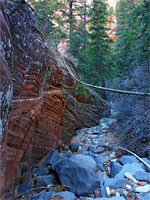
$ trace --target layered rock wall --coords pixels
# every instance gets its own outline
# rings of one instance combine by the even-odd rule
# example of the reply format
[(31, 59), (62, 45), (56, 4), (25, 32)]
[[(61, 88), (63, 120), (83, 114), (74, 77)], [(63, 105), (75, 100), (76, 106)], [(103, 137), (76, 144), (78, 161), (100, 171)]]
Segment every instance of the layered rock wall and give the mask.
[(0, 196), (1, 196), (4, 190), (5, 181), (6, 179), (6, 168), (5, 163), (6, 155), (7, 135), (8, 124), (9, 114), (12, 97), (12, 86), (11, 75), (9, 65), (10, 67), (12, 56), (11, 58), (12, 48), (12, 39), (10, 31), (8, 25), (8, 19), (6, 15), (4, 13), (4, 9), (5, 9), (4, 5), (1, 1), (0, 4), (0, 9), (1, 7), (0, 14)]
[[(76, 97), (75, 92), (75, 83), (65, 67), (61, 57), (57, 51), (47, 46), (42, 39), (34, 20), (29, 6), (24, 3), (15, 3), (18, 1), (4, 1), (5, 7), (1, 2), (0, 19), (0, 71), (1, 75), (0, 83), (1, 87), (0, 89), (1, 115), (0, 124), (1, 144), (0, 148), (1, 152), (0, 163), (1, 172), (0, 177), (0, 185), (4, 186), (5, 190), (11, 185), (14, 177), (18, 177), (18, 184), (19, 184), (26, 180), (25, 175), (29, 169), (29, 165), (31, 167), (47, 154), (52, 149), (60, 146), (64, 143), (69, 142), (75, 129), (80, 128), (83, 126), (89, 126), (94, 125), (98, 122), (101, 115), (101, 110), (87, 101), (86, 103), (80, 103)], [(72, 69), (75, 74), (75, 70), (72, 64)], [(8, 122), (9, 122), (8, 132), (7, 130)]]

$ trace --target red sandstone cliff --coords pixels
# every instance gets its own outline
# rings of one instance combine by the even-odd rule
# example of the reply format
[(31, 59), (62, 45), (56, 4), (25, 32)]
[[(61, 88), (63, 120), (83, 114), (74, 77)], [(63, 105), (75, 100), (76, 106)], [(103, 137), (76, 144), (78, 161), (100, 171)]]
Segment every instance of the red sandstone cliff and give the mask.
[[(75, 94), (75, 83), (65, 67), (61, 58), (56, 50), (46, 46), (39, 32), (28, 6), (24, 4), (8, 4), (4, 6), (1, 1), (0, 20), (0, 71), (1, 75), (0, 83), (1, 87), (0, 92), (1, 111), (0, 126), (0, 169), (1, 171), (0, 176), (1, 194), (3, 189), (7, 189), (11, 185), (14, 177), (18, 177), (18, 183), (23, 180), (26, 173), (30, 166), (34, 165), (52, 149), (70, 141), (73, 132), (78, 128), (94, 125), (98, 123), (101, 113), (96, 106), (88, 103), (83, 103), (79, 102)], [(71, 68), (75, 72), (72, 62), (66, 61)], [(9, 122), (8, 131), (6, 129)], [(12, 86), (13, 88), (13, 95), (12, 92)]]

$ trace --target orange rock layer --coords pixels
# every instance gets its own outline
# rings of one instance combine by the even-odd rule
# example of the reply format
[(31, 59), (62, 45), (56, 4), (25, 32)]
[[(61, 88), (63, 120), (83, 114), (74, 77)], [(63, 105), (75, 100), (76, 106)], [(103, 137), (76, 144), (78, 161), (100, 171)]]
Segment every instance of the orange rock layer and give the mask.
[[(31, 12), (26, 4), (11, 4), (8, 3), (5, 7), (1, 2), (0, 21), (0, 45), (3, 47), (0, 53), (0, 69), (1, 77), (0, 81), (1, 87), (0, 94), (1, 106), (1, 110), (5, 111), (5, 116), (1, 114), (2, 125), (0, 139), (1, 144), (0, 149), (1, 156), (0, 159), (0, 167), (1, 171), (0, 176), (0, 185), (4, 187), (1, 191), (1, 195), (12, 183), (12, 181), (16, 176), (18, 181), (17, 184), (21, 184), (26, 178), (25, 174), (49, 152), (54, 148), (60, 147), (61, 145), (69, 142), (75, 130), (84, 126), (89, 126), (94, 125), (98, 122), (102, 112), (96, 106), (91, 104), (91, 101), (84, 103), (79, 102), (75, 95), (75, 83), (66, 69), (61, 58), (56, 50), (46, 46), (39, 33)], [(69, 64), (75, 74), (75, 70), (72, 63)], [(5, 14), (6, 9), (9, 14), (9, 19)], [(11, 91), (13, 83), (13, 96)], [(11, 109), (7, 105), (9, 104), (11, 105)], [(7, 129), (8, 122), (9, 123), (8, 132)]]

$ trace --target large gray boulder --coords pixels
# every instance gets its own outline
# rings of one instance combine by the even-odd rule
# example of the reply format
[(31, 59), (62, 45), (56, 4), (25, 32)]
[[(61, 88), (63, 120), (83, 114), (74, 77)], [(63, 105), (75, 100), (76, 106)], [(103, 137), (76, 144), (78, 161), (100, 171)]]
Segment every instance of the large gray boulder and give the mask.
[(137, 171), (135, 174), (135, 178), (140, 181), (150, 181), (150, 173), (143, 171)]
[(58, 150), (53, 150), (48, 156), (44, 162), (43, 165), (47, 165), (51, 167), (53, 167), (53, 166), (60, 158), (60, 154)]
[(66, 158), (62, 159), (55, 164), (54, 167), (58, 175), (61, 184), (65, 184), (70, 190), (72, 192), (77, 195), (83, 195), (92, 194), (99, 186), (99, 179), (95, 171), (96, 169), (96, 163), (93, 158), (89, 157), (91, 156), (81, 155), (79, 154), (74, 156), (74, 155), (69, 158)]
[(126, 164), (137, 163), (138, 161), (138, 159), (134, 156), (130, 155), (132, 156), (130, 156), (125, 155), (121, 157), (119, 161), (124, 165)]
[(105, 184), (105, 186), (107, 186), (113, 189), (116, 189), (122, 187), (126, 184), (130, 184), (130, 182), (126, 179), (124, 175), (125, 175), (126, 172), (128, 172), (132, 174), (132, 175), (136, 175), (134, 174), (138, 171), (144, 171), (144, 169), (142, 169), (141, 165), (137, 163), (130, 163), (132, 164), (128, 164), (124, 165), (120, 172), (113, 178), (106, 179)]
[(110, 174), (111, 178), (114, 178), (116, 174), (117, 174), (121, 171), (122, 167), (120, 163), (113, 161), (112, 161), (110, 165)]

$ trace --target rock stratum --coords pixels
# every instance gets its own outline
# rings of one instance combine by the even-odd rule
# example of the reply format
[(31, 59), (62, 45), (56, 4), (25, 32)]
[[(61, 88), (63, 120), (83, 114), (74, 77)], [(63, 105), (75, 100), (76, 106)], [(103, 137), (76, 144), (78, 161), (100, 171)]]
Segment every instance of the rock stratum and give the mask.
[[(75, 94), (76, 84), (67, 70), (61, 57), (55, 48), (47, 45), (42, 38), (39, 32), (33, 17), (32, 12), (27, 4), (23, 3), (16, 3), (17, 1), (5, 1), (0, 1), (0, 83), (1, 87), (0, 92), (0, 104), (1, 108), (0, 129), (0, 174), (1, 196), (13, 183), (18, 184), (27, 178), (26, 173), (30, 168), (42, 158), (51, 150), (69, 142), (75, 130), (82, 127), (95, 125), (101, 116), (101, 109), (94, 105), (92, 97), (82, 100)], [(74, 73), (76, 73), (74, 66), (70, 60), (65, 60)]]

